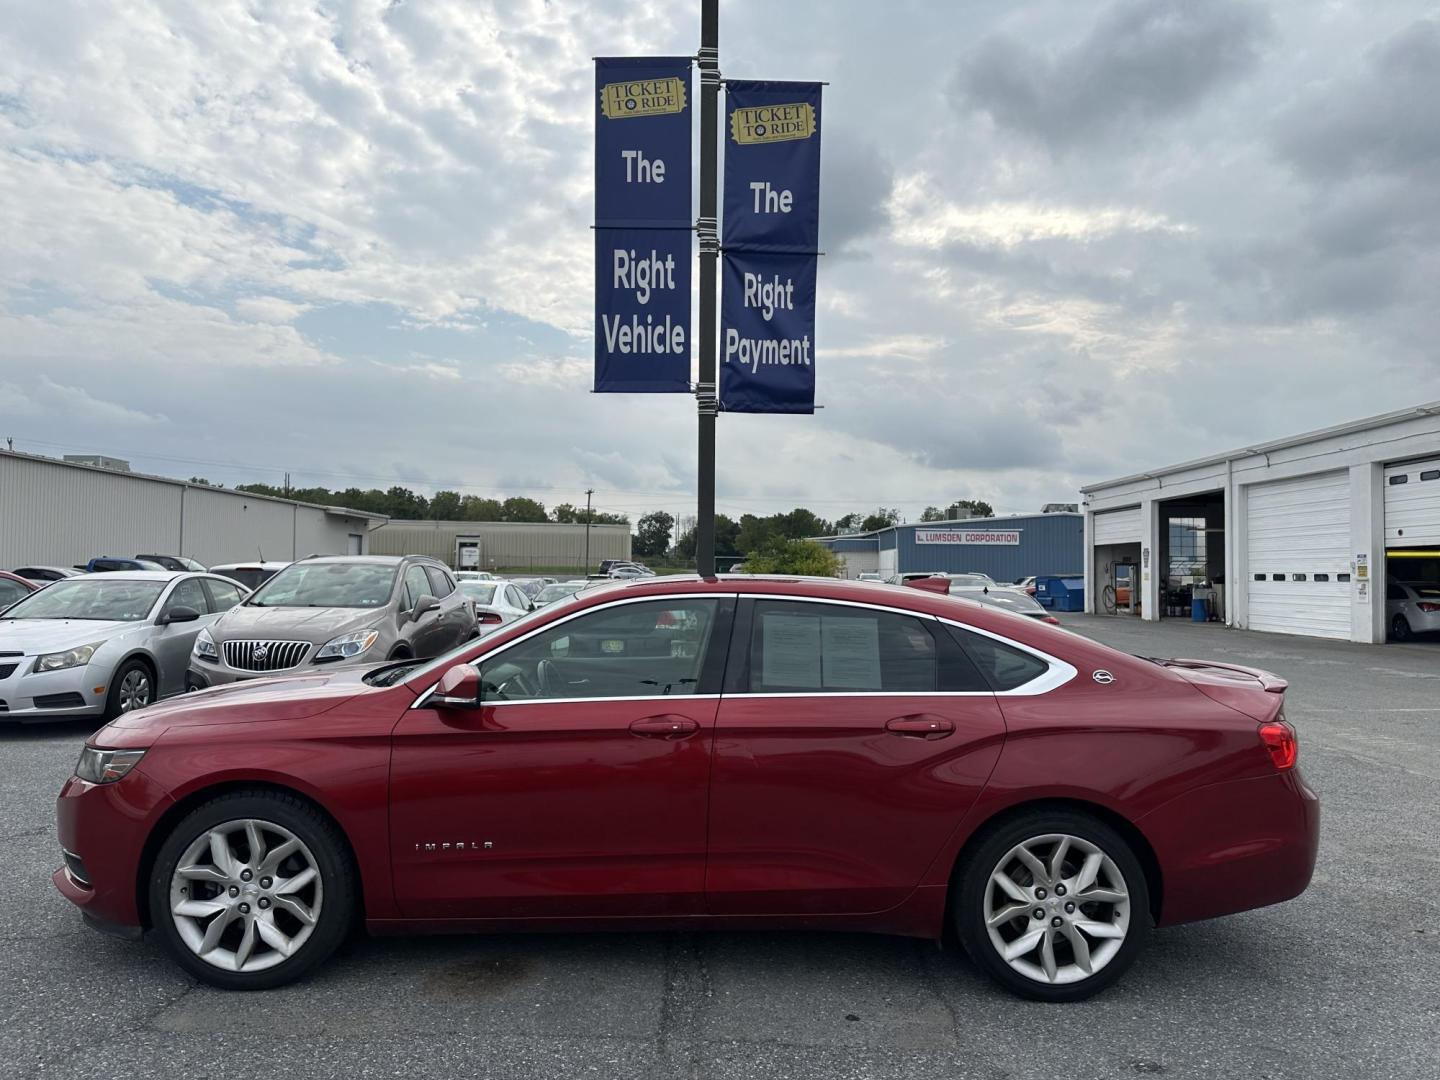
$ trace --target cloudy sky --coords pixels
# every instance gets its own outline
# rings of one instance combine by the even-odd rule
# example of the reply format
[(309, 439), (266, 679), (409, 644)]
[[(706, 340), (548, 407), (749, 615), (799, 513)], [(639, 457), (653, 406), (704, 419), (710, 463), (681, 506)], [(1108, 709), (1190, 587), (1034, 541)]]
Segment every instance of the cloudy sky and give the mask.
[[(911, 2), (904, 0), (730, 0), (722, 3), (722, 70), (727, 76), (826, 79), (816, 416), (720, 418), (719, 509), (734, 514), (808, 506), (828, 517), (883, 504), (914, 518), (925, 504), (977, 496), (1006, 513), (1073, 498), (1084, 483), (1440, 397), (1440, 6), (1403, 0)], [(222, 481), (415, 487), (576, 502), (590, 486), (606, 510), (693, 512), (694, 399), (591, 394), (593, 55), (692, 53), (698, 43), (698, 3), (511, 0), (0, 0), (0, 435), (35, 453), (110, 452), (150, 471)]]

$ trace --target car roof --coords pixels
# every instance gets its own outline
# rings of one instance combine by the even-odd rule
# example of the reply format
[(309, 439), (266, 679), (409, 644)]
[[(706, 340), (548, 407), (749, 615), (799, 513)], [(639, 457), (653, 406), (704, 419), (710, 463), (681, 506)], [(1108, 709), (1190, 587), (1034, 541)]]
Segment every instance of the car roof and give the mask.
[(76, 579), (66, 579), (71, 580), (100, 581), (113, 580), (148, 581), (167, 582), (184, 577), (214, 576), (193, 571), (147, 570), (128, 570), (102, 573), (81, 575)]
[(292, 564), (292, 561), (243, 561), (228, 563), (214, 564), (209, 568), (211, 572), (216, 572), (231, 569), (248, 569), (252, 568), (267, 569), (282, 569)]

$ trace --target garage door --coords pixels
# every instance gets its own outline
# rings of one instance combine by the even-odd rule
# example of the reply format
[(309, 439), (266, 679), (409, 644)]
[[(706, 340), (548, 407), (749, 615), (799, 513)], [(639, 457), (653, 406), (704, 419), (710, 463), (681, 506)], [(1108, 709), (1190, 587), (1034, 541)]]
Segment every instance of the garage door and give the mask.
[(1094, 514), (1093, 546), (1127, 543), (1138, 543), (1142, 541), (1141, 517), (1139, 506), (1133, 508), (1102, 512)]
[(1412, 547), (1440, 545), (1440, 458), (1422, 462), (1388, 466), (1384, 469), (1385, 481), (1384, 494), (1386, 547)]
[(1247, 488), (1248, 624), (1251, 629), (1348, 640), (1351, 626), (1350, 539), (1350, 490), (1348, 472), (1340, 472), (1257, 485)]

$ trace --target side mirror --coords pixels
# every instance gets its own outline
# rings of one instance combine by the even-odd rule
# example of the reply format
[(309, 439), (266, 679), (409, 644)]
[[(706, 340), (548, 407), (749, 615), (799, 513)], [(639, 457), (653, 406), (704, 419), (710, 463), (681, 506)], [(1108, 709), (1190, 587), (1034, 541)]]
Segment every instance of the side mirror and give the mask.
[(473, 664), (457, 664), (446, 671), (429, 702), (432, 706), (442, 709), (478, 709), (481, 704), (480, 699), (481, 679), (479, 671)]
[(440, 601), (432, 595), (424, 594), (417, 600), (411, 612), (411, 621), (417, 621), (426, 614), (440, 608)]
[(166, 625), (197, 621), (200, 617), (200, 613), (194, 609), (186, 606), (177, 606), (166, 612), (160, 620), (160, 625)]

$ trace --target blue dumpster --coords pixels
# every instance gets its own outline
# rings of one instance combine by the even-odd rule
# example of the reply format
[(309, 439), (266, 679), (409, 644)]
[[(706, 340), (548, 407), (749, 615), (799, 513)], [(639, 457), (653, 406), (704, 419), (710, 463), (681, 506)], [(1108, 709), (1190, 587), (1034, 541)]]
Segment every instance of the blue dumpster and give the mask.
[(1044, 606), (1056, 611), (1079, 612), (1084, 610), (1084, 578), (1079, 576), (1053, 576), (1036, 578), (1036, 599)]

